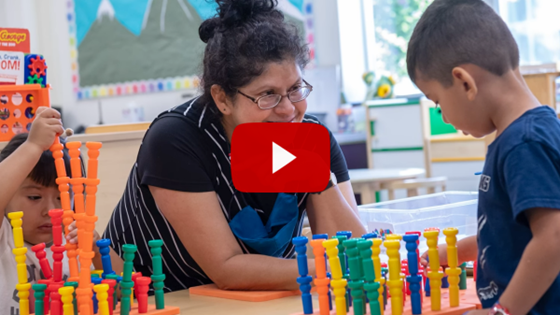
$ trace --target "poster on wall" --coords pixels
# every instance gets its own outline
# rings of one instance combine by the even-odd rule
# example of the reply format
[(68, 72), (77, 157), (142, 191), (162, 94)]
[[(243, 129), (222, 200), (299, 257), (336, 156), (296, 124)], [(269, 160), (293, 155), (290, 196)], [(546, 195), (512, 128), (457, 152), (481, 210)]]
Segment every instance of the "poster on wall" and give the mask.
[[(77, 99), (89, 99), (103, 97), (186, 89), (194, 89), (198, 87), (203, 53), (205, 45), (199, 38), (198, 29), (202, 21), (215, 15), (216, 5), (215, 1), (199, 0), (67, 0), (70, 41), (70, 49), (73, 87)], [(314, 60), (313, 11), (312, 0), (278, 0), (279, 8), (284, 12), (286, 20), (296, 25), (305, 37), (310, 46), (312, 65)]]

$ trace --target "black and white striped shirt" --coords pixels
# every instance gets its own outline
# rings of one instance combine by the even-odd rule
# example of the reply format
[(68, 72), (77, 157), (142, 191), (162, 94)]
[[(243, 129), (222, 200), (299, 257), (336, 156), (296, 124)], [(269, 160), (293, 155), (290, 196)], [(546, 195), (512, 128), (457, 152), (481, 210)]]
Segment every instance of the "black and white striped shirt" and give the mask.
[[(131, 171), (123, 196), (114, 211), (103, 236), (111, 240), (113, 249), (122, 257), (122, 244), (137, 244), (138, 251), (134, 261), (134, 269), (146, 276), (152, 275), (151, 256), (148, 241), (154, 239), (160, 239), (164, 241), (162, 256), (163, 262), (163, 270), (166, 275), (165, 291), (174, 291), (212, 282), (188, 253), (174, 230), (158, 208), (147, 186), (154, 186), (172, 190), (190, 192), (202, 192), (215, 191), (224, 216), (228, 222), (242, 209), (247, 205), (251, 205), (266, 224), (278, 194), (266, 193), (254, 194), (237, 192), (232, 184), (229, 154), (230, 146), (220, 121), (214, 113), (215, 108), (214, 104), (204, 104), (196, 98), (191, 101), (160, 114), (151, 125), (143, 139), (136, 162)], [(331, 133), (331, 170), (336, 176), (339, 183), (349, 180), (346, 162), (336, 141)], [(298, 222), (292, 236), (300, 236), (308, 193), (297, 194), (299, 209)], [(294, 254), (294, 249), (291, 243), (281, 257), (292, 258)], [(238, 239), (237, 240), (244, 253), (257, 253)], [(303, 122), (320, 123), (315, 117), (306, 114)]]

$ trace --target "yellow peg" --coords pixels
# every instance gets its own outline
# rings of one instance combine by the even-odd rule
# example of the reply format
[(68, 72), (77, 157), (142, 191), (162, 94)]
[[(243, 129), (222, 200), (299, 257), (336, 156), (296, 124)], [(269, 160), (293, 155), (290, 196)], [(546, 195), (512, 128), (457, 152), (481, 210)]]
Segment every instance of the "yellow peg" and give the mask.
[(443, 273), (439, 272), (440, 267), (438, 247), (437, 248), (438, 243), (439, 231), (438, 229), (428, 229), (424, 231), (424, 236), (427, 240), (429, 261), (430, 270), (428, 273), (428, 277), (430, 281), (431, 297), (431, 307), (432, 311), (437, 311), (441, 310), (441, 280), (443, 277)]
[(16, 284), (16, 290), (18, 291), (19, 303), (20, 311), (19, 309), (19, 314), (22, 315), (29, 315), (29, 292), (31, 288), (31, 284), (29, 283), (18, 283), (20, 284)]
[(24, 247), (24, 244), (23, 231), (21, 227), (22, 226), (22, 222), (23, 212), (19, 211), (20, 212), (14, 212), (8, 213), (8, 217), (11, 221), (11, 224), (13, 228), (13, 234), (15, 247), (18, 248)]
[(381, 250), (380, 246), (382, 245), (383, 240), (379, 238), (372, 239), (372, 243), (373, 241), (372, 248), (372, 258), (374, 266), (375, 276), (376, 280), (375, 281), (380, 283), (379, 291), (379, 296), (380, 314), (383, 315), (384, 313), (384, 306), (383, 308), (384, 303), (383, 294), (384, 290), (385, 278), (382, 278), (380, 257), (379, 257)]
[(98, 300), (98, 314), (101, 315), (109, 315), (108, 294), (109, 287), (108, 284), (99, 284), (94, 286), (93, 290), (96, 292), (96, 296)]
[(345, 315), (347, 314), (346, 309), (347, 305), (346, 304), (346, 300), (345, 296), (346, 292), (347, 280), (343, 279), (340, 279), (334, 280), (334, 277), (332, 281), (331, 279), (331, 286), (333, 289), (333, 291), (335, 298), (336, 315)]
[(456, 307), (460, 305), (459, 298), (459, 286), (461, 270), (458, 266), (458, 262), (457, 241), (456, 235), (458, 234), (458, 229), (454, 228), (447, 228), (443, 230), (443, 233), (446, 237), (447, 249), (448, 267), (445, 271), (448, 276), (449, 288), (450, 303), (450, 307)]
[(23, 284), (27, 283), (28, 275), (27, 271), (26, 258), (27, 248), (25, 247), (21, 247), (23, 248), (14, 248), (12, 251), (15, 256), (16, 264), (17, 262), (17, 268), (18, 282), (19, 284)]
[(397, 240), (402, 241), (402, 235), (398, 234), (387, 234), (385, 237), (386, 240)]
[(63, 315), (74, 315), (73, 295), (74, 291), (74, 287), (70, 286), (65, 286), (67, 287), (60, 287), (58, 291), (61, 297), (61, 300), (63, 304)]
[(387, 282), (391, 296), (391, 309), (393, 315), (402, 315), (403, 307), (403, 282), (400, 275), (401, 273), (401, 263), (399, 250), (400, 248), (400, 241), (396, 239), (391, 240), (385, 240), (384, 245), (387, 249), (388, 262), (389, 272), (389, 279)]
[(323, 247), (325, 247), (328, 258), (332, 276), (331, 285), (335, 297), (336, 315), (346, 315), (346, 289), (347, 281), (344, 279), (342, 279), (343, 275), (340, 260), (338, 256), (338, 250), (337, 246), (339, 243), (338, 239), (332, 239), (323, 241)]

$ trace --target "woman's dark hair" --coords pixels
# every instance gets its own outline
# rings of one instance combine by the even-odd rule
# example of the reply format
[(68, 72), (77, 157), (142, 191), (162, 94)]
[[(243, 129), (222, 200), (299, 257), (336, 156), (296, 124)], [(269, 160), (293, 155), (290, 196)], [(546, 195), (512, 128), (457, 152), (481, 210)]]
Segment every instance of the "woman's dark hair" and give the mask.
[[(54, 159), (52, 155), (51, 151), (47, 150), (42, 153), (40, 158), (28, 177), (32, 179), (35, 182), (43, 186), (48, 187), (56, 186), (56, 180), (57, 176)], [(14, 136), (0, 153), (0, 162), (4, 160), (22, 145), (28, 138), (28, 133), (22, 133)], [(68, 175), (71, 176), (70, 163), (70, 158), (66, 149), (63, 150), (63, 157)]]
[(281, 62), (285, 60), (294, 60), (301, 68), (305, 67), (309, 59), (309, 53), (308, 48), (295, 26), (284, 22), (284, 15), (276, 8), (278, 0), (215, 0), (218, 5), (217, 15), (203, 22), (199, 28), (199, 36), (206, 45), (203, 62), (203, 73), (201, 83), (205, 103), (211, 100), (211, 87), (215, 84), (221, 86), (227, 95), (231, 97), (235, 96), (239, 88), (248, 84), (256, 77), (262, 74), (268, 64), (272, 62)]

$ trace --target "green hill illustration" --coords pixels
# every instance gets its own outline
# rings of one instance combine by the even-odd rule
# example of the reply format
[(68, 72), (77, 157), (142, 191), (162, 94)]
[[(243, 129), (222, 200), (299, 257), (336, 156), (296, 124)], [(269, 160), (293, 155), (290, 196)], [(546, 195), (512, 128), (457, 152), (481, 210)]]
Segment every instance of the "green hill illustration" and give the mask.
[(182, 1), (182, 5), (177, 1), (154, 0), (149, 10), (145, 26), (140, 36), (136, 36), (124, 27), (119, 21), (109, 14), (100, 16), (86, 35), (78, 48), (78, 58), (80, 78), (80, 86), (89, 86), (158, 78), (179, 77), (199, 74), (202, 57), (205, 45), (198, 37), (198, 28), (202, 21), (192, 6), (186, 1)]

